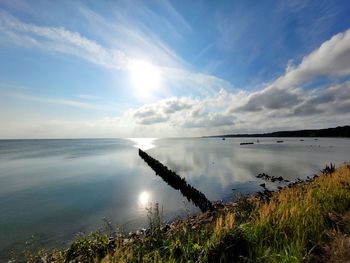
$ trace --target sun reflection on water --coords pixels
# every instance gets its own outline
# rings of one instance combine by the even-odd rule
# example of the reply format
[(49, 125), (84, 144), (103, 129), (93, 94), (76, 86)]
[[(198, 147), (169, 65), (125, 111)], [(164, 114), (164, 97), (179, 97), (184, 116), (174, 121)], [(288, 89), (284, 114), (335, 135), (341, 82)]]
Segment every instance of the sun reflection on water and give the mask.
[(145, 206), (149, 205), (151, 196), (150, 192), (146, 191), (144, 191), (139, 194), (138, 202), (141, 207), (147, 207)]
[(151, 149), (155, 147), (154, 141), (158, 139), (156, 138), (127, 138), (130, 140), (134, 142), (135, 143), (134, 146), (135, 148), (139, 148), (144, 151)]

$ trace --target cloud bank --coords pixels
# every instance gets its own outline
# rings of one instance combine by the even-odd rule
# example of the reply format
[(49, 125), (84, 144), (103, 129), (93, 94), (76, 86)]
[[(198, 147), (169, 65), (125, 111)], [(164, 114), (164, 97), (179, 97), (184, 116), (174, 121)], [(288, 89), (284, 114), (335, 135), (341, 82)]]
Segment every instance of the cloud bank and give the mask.
[[(285, 74), (260, 90), (253, 92), (248, 92), (243, 90), (232, 92), (222, 89), (213, 96), (202, 99), (194, 100), (190, 98), (172, 98), (171, 103), (176, 111), (166, 111), (169, 100), (160, 101), (154, 104), (146, 105), (131, 111), (131, 117), (136, 123), (144, 125), (155, 125), (167, 123), (169, 126), (180, 127), (185, 130), (192, 130), (193, 134), (207, 134), (224, 132), (253, 132), (270, 130), (279, 126), (294, 129), (302, 128), (325, 127), (341, 124), (349, 124), (350, 116), (350, 81), (346, 79), (350, 74), (350, 29), (335, 36), (323, 43), (320, 47), (304, 57), (299, 65), (294, 66), (288, 65)], [(309, 87), (307, 86), (321, 76), (328, 80), (321, 86)]]

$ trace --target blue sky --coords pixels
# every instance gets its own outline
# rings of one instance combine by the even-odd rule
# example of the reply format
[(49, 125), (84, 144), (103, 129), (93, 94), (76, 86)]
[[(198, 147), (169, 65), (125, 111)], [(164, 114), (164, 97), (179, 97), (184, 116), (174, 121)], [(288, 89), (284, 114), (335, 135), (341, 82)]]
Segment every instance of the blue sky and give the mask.
[(0, 138), (144, 137), (192, 136), (222, 133), (261, 132), (277, 130), (308, 128), (320, 128), (349, 124), (350, 110), (350, 7), (349, 1), (155, 1), (36, 1), (5, 0), (0, 2)]

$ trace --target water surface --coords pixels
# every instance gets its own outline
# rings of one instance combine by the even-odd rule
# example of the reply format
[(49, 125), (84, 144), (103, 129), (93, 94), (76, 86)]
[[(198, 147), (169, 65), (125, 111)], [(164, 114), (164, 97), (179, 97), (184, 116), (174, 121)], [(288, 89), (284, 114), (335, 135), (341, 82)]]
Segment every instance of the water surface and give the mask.
[[(24, 242), (32, 239), (45, 247), (61, 246), (74, 239), (78, 232), (90, 232), (104, 226), (103, 217), (111, 220), (113, 225), (117, 225), (126, 231), (147, 225), (146, 207), (151, 202), (158, 202), (163, 209), (164, 219), (168, 220), (185, 215), (188, 209), (192, 214), (199, 211), (185, 200), (178, 191), (172, 189), (157, 176), (138, 155), (137, 147), (141, 147), (154, 157), (186, 179), (189, 183), (201, 191), (211, 200), (229, 200), (240, 194), (248, 194), (259, 190), (260, 180), (254, 177), (259, 173), (264, 172), (272, 176), (282, 176), (291, 180), (315, 174), (329, 162), (339, 164), (347, 160), (350, 153), (350, 140), (346, 139), (315, 138), (304, 138), (304, 142), (297, 138), (285, 138), (283, 143), (275, 143), (281, 138), (259, 138), (259, 144), (255, 138), (238, 138), (222, 140), (218, 138), (193, 138), (189, 139), (161, 139), (157, 140), (127, 139), (34, 140), (0, 140), (0, 258), (5, 258), (10, 250), (18, 251), (24, 248)], [(266, 183), (269, 188), (274, 189), (279, 185), (276, 183)], [(253, 145), (238, 145), (245, 141), (255, 141)]]

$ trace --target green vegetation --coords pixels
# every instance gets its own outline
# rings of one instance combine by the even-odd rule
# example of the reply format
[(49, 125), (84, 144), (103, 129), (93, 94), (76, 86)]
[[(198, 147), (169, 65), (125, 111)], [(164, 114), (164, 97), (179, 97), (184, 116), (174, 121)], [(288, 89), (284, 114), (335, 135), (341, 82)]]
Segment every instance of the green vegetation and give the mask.
[(217, 209), (213, 214), (209, 212), (175, 223), (173, 227), (166, 231), (162, 228), (158, 206), (152, 209), (150, 215), (150, 228), (147, 234), (128, 238), (116, 237), (112, 245), (107, 236), (100, 234), (93, 234), (76, 241), (65, 251), (56, 251), (29, 258), (33, 262), (39, 258), (43, 259), (49, 262), (349, 262), (350, 240), (348, 236), (350, 232), (350, 165), (345, 164), (335, 170), (326, 170), (319, 176), (307, 182), (302, 182), (274, 193), (268, 202), (260, 200), (256, 197), (242, 198), (238, 200), (236, 204), (229, 204)]

